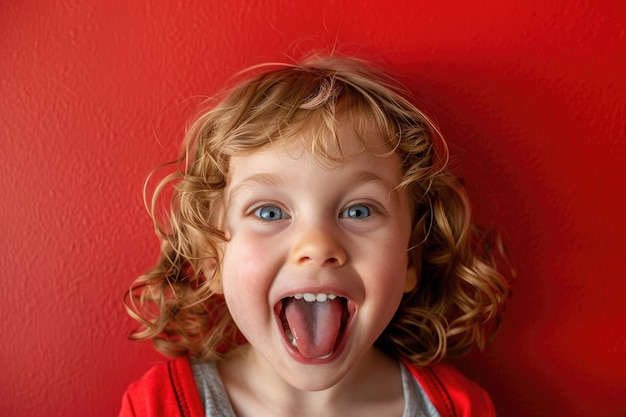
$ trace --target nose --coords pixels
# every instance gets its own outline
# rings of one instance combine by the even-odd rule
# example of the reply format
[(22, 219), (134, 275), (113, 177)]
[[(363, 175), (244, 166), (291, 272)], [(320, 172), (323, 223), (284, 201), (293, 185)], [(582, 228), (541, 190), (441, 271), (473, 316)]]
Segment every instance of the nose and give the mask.
[(313, 228), (299, 233), (297, 239), (290, 252), (290, 259), (292, 263), (302, 266), (321, 266), (338, 267), (344, 265), (347, 259), (346, 254), (339, 241), (328, 231)]

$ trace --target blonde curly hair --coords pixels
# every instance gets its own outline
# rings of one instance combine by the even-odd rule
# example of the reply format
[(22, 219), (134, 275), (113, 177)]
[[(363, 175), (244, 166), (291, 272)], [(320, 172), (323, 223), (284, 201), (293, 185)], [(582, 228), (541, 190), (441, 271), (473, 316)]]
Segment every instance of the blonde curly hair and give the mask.
[[(227, 182), (231, 157), (253, 153), (274, 141), (307, 136), (306, 145), (321, 163), (339, 163), (329, 148), (338, 149), (328, 139), (337, 140), (338, 115), (344, 116), (365, 137), (365, 121), (374, 123), (387, 139), (390, 151), (398, 154), (402, 159), (403, 176), (399, 187), (406, 189), (413, 205), (414, 220), (408, 255), (419, 276), (418, 285), (404, 296), (394, 317), (376, 343), (385, 352), (420, 365), (434, 363), (447, 356), (464, 354), (475, 345), (483, 349), (498, 326), (512, 275), (506, 252), (496, 232), (478, 228), (472, 220), (469, 200), (461, 182), (448, 168), (448, 148), (436, 125), (407, 98), (411, 95), (391, 79), (362, 60), (345, 57), (315, 57), (298, 64), (269, 64), (254, 68), (258, 73), (231, 89), (218, 100), (209, 103), (187, 130), (181, 157), (172, 163), (178, 171), (161, 180), (153, 194), (149, 208), (162, 246), (157, 266), (134, 281), (125, 298), (126, 310), (142, 325), (129, 335), (134, 340), (152, 339), (157, 349), (170, 356), (192, 355), (205, 360), (218, 360), (244, 341), (230, 317), (224, 298), (215, 291), (220, 279), (220, 246), (226, 238), (213, 219)], [(168, 194), (169, 207), (159, 211), (161, 199)]]

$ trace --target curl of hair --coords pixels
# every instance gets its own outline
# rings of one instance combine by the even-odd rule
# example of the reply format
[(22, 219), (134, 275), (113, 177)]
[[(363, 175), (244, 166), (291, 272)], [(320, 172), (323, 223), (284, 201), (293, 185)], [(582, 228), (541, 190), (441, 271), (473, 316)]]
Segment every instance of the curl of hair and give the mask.
[[(410, 262), (418, 273), (418, 286), (404, 296), (394, 317), (376, 344), (390, 354), (404, 357), (422, 366), (450, 355), (464, 354), (474, 345), (483, 348), (498, 325), (509, 288), (507, 280), (512, 274), (502, 242), (494, 231), (483, 231), (474, 225), (467, 196), (459, 180), (447, 168), (448, 148), (436, 125), (407, 99), (410, 95), (396, 83), (360, 59), (341, 57), (314, 57), (300, 64), (270, 64), (253, 69), (261, 72), (233, 88), (216, 103), (204, 109), (187, 131), (181, 155), (174, 163), (179, 171), (163, 179), (153, 194), (149, 210), (162, 245), (157, 265), (146, 274), (136, 279), (125, 297), (126, 311), (141, 324), (130, 336), (137, 340), (152, 339), (157, 349), (168, 355), (193, 355), (202, 359), (218, 360), (242, 340), (222, 298), (215, 290), (220, 281), (220, 247), (226, 240), (215, 219), (222, 207), (223, 191), (227, 184), (230, 157), (252, 153), (278, 140), (301, 140), (321, 164), (339, 164), (343, 158), (335, 152), (342, 147), (337, 132), (339, 115), (344, 115), (365, 143), (366, 130), (373, 125), (387, 138), (389, 153), (396, 152), (402, 158), (403, 176), (398, 187), (406, 189), (412, 198), (415, 216), (409, 251)], [(169, 207), (160, 213), (158, 201), (169, 187), (173, 188)]]

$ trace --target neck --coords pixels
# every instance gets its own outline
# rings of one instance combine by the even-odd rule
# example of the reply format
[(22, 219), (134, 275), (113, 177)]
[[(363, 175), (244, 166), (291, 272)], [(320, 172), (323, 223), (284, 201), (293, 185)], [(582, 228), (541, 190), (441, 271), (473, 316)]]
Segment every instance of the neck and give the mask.
[[(342, 378), (323, 389), (311, 390), (296, 386), (276, 372), (269, 362), (254, 351), (250, 346), (246, 345), (229, 359), (221, 363), (218, 367), (226, 389), (238, 416), (256, 415), (289, 416), (297, 415), (302, 416), (339, 416), (395, 415), (385, 412), (390, 409), (399, 410), (398, 416), (403, 414), (404, 402), (399, 366), (396, 360), (392, 359), (376, 348), (372, 348), (349, 369)], [(317, 377), (315, 368), (311, 368), (308, 374), (313, 379)], [(258, 412), (265, 409), (264, 415)]]

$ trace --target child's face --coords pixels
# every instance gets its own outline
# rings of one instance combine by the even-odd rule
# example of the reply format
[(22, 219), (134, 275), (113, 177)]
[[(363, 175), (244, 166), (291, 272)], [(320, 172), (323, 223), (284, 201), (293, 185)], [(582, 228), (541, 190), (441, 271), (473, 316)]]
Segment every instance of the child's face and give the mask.
[[(325, 389), (337, 383), (368, 353), (372, 353), (373, 344), (391, 320), (405, 291), (415, 286), (415, 278), (407, 278), (407, 250), (412, 225), (409, 201), (406, 192), (394, 190), (402, 173), (398, 155), (376, 156), (369, 151), (361, 152), (363, 145), (351, 128), (345, 127), (338, 131), (344, 155), (352, 155), (336, 168), (323, 168), (298, 140), (276, 142), (251, 155), (232, 158), (230, 166), (230, 175), (225, 193), (225, 211), (223, 226), (228, 240), (223, 249), (222, 282), (224, 294), (233, 319), (252, 346), (254, 354), (270, 369), (296, 388), (309, 390)], [(379, 155), (389, 152), (380, 133), (371, 130), (367, 138), (367, 148)], [(315, 296), (319, 301), (298, 300), (303, 293), (306, 299)]]

